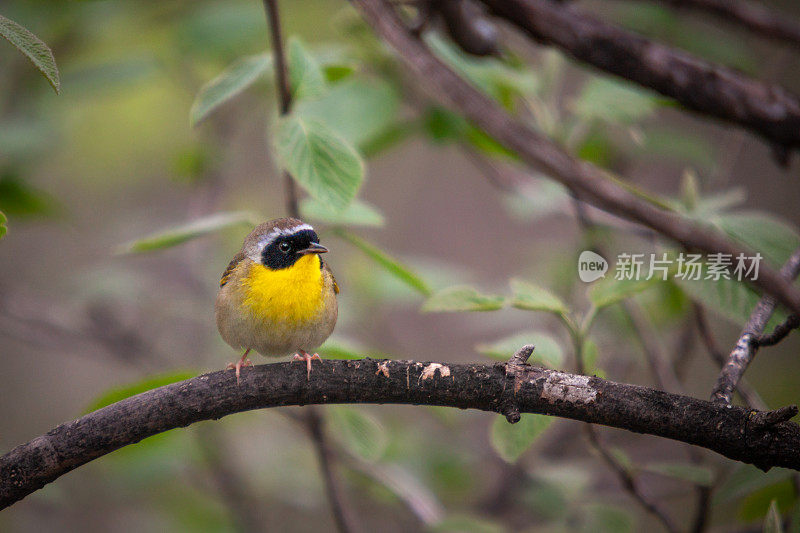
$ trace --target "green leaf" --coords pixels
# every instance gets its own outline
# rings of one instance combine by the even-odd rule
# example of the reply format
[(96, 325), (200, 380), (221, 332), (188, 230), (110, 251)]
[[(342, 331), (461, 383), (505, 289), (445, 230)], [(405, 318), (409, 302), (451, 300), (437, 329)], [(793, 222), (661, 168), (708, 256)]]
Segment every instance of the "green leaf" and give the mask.
[(516, 308), (525, 310), (544, 311), (560, 314), (568, 313), (568, 309), (561, 299), (551, 293), (547, 290), (531, 283), (516, 279), (511, 279), (511, 287), (513, 294), (511, 305)]
[(572, 111), (586, 121), (601, 121), (620, 124), (629, 124), (643, 119), (652, 114), (659, 104), (659, 98), (652, 93), (638, 88), (631, 84), (607, 78), (595, 77), (584, 85), (579, 95), (572, 103)]
[(343, 239), (355, 246), (396, 278), (415, 290), (424, 296), (429, 296), (433, 293), (427, 282), (409, 267), (379, 249), (358, 236), (340, 229), (336, 234)]
[(522, 64), (514, 66), (494, 57), (478, 58), (466, 54), (450, 42), (432, 33), (428, 33), (424, 36), (427, 43), (435, 54), (470, 81), (477, 88), (499, 102), (507, 108), (512, 108), (515, 97), (535, 93), (541, 86), (541, 80), (531, 71), (524, 68)]
[(304, 218), (320, 221), (330, 225), (353, 226), (361, 226), (380, 227), (384, 225), (384, 217), (376, 208), (367, 203), (357, 199), (350, 203), (344, 210), (339, 211), (332, 209), (329, 205), (309, 196), (301, 201), (300, 210)]
[(353, 75), (356, 69), (353, 65), (347, 64), (340, 64), (332, 63), (323, 65), (322, 69), (324, 74), (325, 80), (329, 83), (335, 83), (345, 79)]
[(551, 180), (536, 176), (527, 175), (528, 180), (516, 187), (514, 192), (503, 196), (504, 203), (509, 212), (516, 217), (529, 222), (536, 221), (549, 216), (563, 213), (566, 206), (570, 199), (568, 192), (562, 185)]
[(796, 499), (795, 503), (790, 511), (788, 518), (787, 518), (789, 526), (786, 533), (800, 533), (800, 499)]
[[(716, 280), (685, 280), (676, 278), (674, 282), (692, 299), (739, 326), (744, 326), (747, 322), (751, 313), (760, 299), (760, 295), (752, 289), (745, 282), (741, 282), (734, 279), (728, 280), (724, 279)], [(767, 326), (766, 331), (770, 331), (774, 325), (785, 320), (787, 314), (783, 308), (779, 307), (775, 311), (772, 318)]]
[(700, 198), (697, 206), (693, 214), (694, 217), (705, 221), (719, 214), (745, 202), (747, 198), (745, 190), (741, 187), (737, 187), (720, 192), (717, 194), (706, 195)]
[(22, 26), (0, 14), (0, 35), (14, 46), (29, 59), (32, 63), (45, 77), (58, 95), (60, 89), (59, 72), (51, 49), (34, 34)]
[(294, 99), (298, 102), (306, 98), (312, 98), (320, 96), (326, 90), (326, 83), (323, 71), (317, 61), (305, 48), (299, 39), (292, 37), (288, 44), (288, 66), (291, 92)]
[(196, 373), (188, 371), (179, 371), (153, 376), (149, 376), (141, 380), (125, 386), (112, 388), (108, 390), (91, 402), (85, 412), (91, 412), (138, 394), (173, 383), (186, 380), (196, 376)]
[(362, 148), (370, 143), (386, 132), (397, 119), (400, 100), (397, 90), (388, 82), (358, 79), (351, 79), (334, 86), (319, 98), (297, 102), (293, 110), (293, 114), (308, 120), (317, 120), (339, 134), (352, 145)]
[(436, 533), (502, 533), (506, 530), (502, 525), (482, 518), (458, 514), (460, 515), (451, 515), (431, 526), (429, 530)]
[(586, 507), (586, 521), (578, 531), (582, 533), (625, 533), (634, 531), (634, 518), (630, 511), (626, 509), (614, 506), (601, 504), (593, 504)]
[(131, 242), (121, 246), (117, 253), (136, 253), (147, 252), (172, 247), (202, 236), (227, 228), (240, 225), (254, 225), (254, 216), (246, 212), (223, 212), (196, 219), (189, 223), (171, 228)]
[(681, 183), (681, 200), (688, 213), (695, 210), (699, 202), (700, 196), (700, 187), (696, 173), (688, 169), (684, 171)]
[(0, 239), (2, 239), (5, 235), (6, 234), (8, 229), (6, 225), (7, 221), (7, 219), (5, 215), (1, 210), (0, 213)]
[(616, 446), (612, 446), (609, 450), (610, 455), (613, 456), (614, 460), (626, 471), (630, 473), (635, 470), (635, 466), (633, 461), (626, 451)]
[(742, 499), (741, 503), (737, 511), (737, 518), (745, 522), (759, 521), (767, 516), (772, 502), (776, 503), (780, 513), (789, 510), (795, 502), (796, 494), (792, 483), (789, 479), (784, 481), (762, 488), (751, 493)]
[(532, 344), (536, 347), (529, 360), (530, 364), (540, 364), (552, 368), (558, 368), (563, 364), (564, 356), (561, 346), (551, 335), (538, 331), (530, 331), (519, 333), (503, 338), (492, 343), (483, 343), (476, 346), (477, 351), (492, 358), (507, 361), (524, 345)]
[(353, 147), (343, 138), (320, 122), (291, 115), (281, 119), (278, 123), (276, 135), (276, 147), (278, 155), (284, 166), (298, 183), (306, 189), (313, 197), (337, 210), (343, 210), (355, 197), (364, 179), (364, 163)]
[(464, 135), (467, 129), (468, 123), (463, 117), (444, 108), (436, 106), (433, 106), (426, 109), (422, 122), (424, 130), (430, 139), (435, 142), (442, 143), (446, 141), (451, 141), (460, 140)]
[(334, 337), (330, 338), (321, 346), (317, 350), (324, 359), (343, 359), (352, 360), (361, 359), (368, 357), (375, 359), (387, 358), (386, 354), (369, 351), (360, 344), (350, 339), (344, 338), (336, 334)]
[(769, 509), (765, 518), (762, 529), (763, 533), (783, 533), (784, 530), (781, 516), (777, 502), (774, 498), (770, 503)]
[(709, 139), (684, 130), (663, 129), (648, 127), (641, 146), (633, 149), (638, 153), (650, 159), (658, 158), (678, 162), (682, 165), (691, 165), (707, 171), (713, 169), (715, 164), (713, 147)]
[(521, 415), (520, 421), (514, 424), (510, 424), (503, 415), (496, 416), (490, 429), (490, 441), (493, 448), (502, 459), (510, 463), (515, 463), (551, 423), (553, 418), (544, 415), (527, 413)]
[(500, 309), (504, 306), (505, 301), (504, 297), (496, 295), (485, 295), (480, 293), (474, 288), (467, 286), (457, 286), (444, 289), (433, 294), (425, 301), (421, 309), (422, 312), (461, 312), (484, 311), (492, 311)]
[(712, 220), (715, 224), (734, 239), (748, 248), (762, 253), (765, 259), (774, 266), (781, 266), (800, 245), (800, 235), (795, 227), (766, 213), (754, 211), (720, 214)]
[(56, 198), (45, 191), (31, 186), (13, 170), (8, 170), (0, 174), (0, 209), (14, 217), (47, 217), (63, 212), (63, 208)]
[(712, 469), (708, 467), (691, 463), (671, 462), (659, 462), (655, 463), (650, 463), (642, 467), (643, 470), (685, 481), (701, 486), (709, 487), (713, 485), (714, 481), (714, 473)]
[(714, 493), (712, 505), (722, 505), (741, 498), (769, 486), (785, 482), (794, 475), (794, 471), (783, 468), (774, 468), (767, 472), (763, 472), (754, 466), (741, 464), (735, 470)]
[(649, 280), (643, 279), (635, 280), (624, 279), (618, 280), (611, 276), (609, 276), (591, 285), (588, 293), (589, 299), (596, 307), (601, 308), (612, 305), (635, 295), (655, 286), (658, 282), (663, 282), (660, 276), (656, 275)]
[(372, 416), (359, 409), (341, 405), (330, 406), (328, 421), (331, 427), (331, 434), (341, 442), (348, 450), (370, 462), (379, 460), (384, 454), (388, 443), (388, 437), (382, 425)]
[(195, 98), (190, 111), (190, 122), (193, 127), (201, 122), (219, 106), (245, 90), (272, 68), (272, 58), (267, 54), (259, 54), (241, 58), (228, 67), (220, 74), (202, 87)]
[(601, 371), (597, 367), (597, 362), (599, 358), (599, 347), (592, 339), (586, 339), (583, 348), (583, 362), (587, 373), (597, 373)]

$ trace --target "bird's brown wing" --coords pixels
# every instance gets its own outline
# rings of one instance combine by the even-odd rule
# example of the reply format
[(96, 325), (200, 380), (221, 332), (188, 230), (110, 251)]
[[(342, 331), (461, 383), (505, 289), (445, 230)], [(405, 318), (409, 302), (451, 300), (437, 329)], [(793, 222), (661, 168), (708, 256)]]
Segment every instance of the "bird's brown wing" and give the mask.
[(323, 262), (322, 263), (322, 267), (325, 272), (329, 275), (332, 281), (335, 294), (339, 294), (340, 291), (337, 283), (331, 269), (330, 268), (327, 263)]
[(230, 276), (238, 264), (246, 257), (244, 253), (238, 252), (233, 258), (222, 275), (220, 282), (220, 288), (224, 286), (227, 283)]

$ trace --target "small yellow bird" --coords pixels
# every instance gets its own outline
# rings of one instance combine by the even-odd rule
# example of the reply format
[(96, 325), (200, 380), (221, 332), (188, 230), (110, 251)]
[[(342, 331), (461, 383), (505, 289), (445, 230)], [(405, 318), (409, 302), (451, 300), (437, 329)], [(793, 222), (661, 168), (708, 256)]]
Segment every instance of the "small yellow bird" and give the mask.
[(337, 296), (339, 289), (330, 269), (319, 255), (329, 251), (319, 243), (319, 239), (312, 226), (294, 218), (281, 218), (259, 224), (245, 239), (242, 248), (234, 257), (221, 277), (220, 286), (215, 305), (216, 324), (223, 339), (235, 349), (245, 350), (239, 362), (227, 365), (229, 369), (235, 369), (238, 383), (241, 367), (253, 364), (247, 359), (249, 351), (254, 350), (266, 356), (276, 357), (295, 353), (294, 360), (306, 361), (308, 380), (311, 372), (311, 360), (320, 358), (318, 354), (309, 355), (330, 336), (336, 324), (338, 313)]

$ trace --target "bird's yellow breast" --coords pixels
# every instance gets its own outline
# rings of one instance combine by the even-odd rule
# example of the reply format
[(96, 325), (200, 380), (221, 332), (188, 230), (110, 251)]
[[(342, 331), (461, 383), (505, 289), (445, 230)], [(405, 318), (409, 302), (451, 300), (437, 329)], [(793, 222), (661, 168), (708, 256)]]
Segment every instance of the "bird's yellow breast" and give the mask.
[(299, 258), (291, 267), (273, 270), (253, 262), (241, 280), (241, 285), (244, 293), (243, 304), (253, 316), (266, 322), (298, 323), (306, 321), (319, 315), (323, 310), (323, 278), (319, 255), (311, 254)]

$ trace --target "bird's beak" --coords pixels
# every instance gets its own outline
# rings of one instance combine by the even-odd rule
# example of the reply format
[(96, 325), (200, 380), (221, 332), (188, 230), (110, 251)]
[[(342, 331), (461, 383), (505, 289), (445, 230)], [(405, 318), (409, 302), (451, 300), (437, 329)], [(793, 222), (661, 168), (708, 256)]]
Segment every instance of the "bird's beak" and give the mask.
[(329, 250), (325, 247), (318, 243), (311, 243), (307, 248), (298, 252), (300, 255), (313, 254), (319, 254), (328, 252)]

